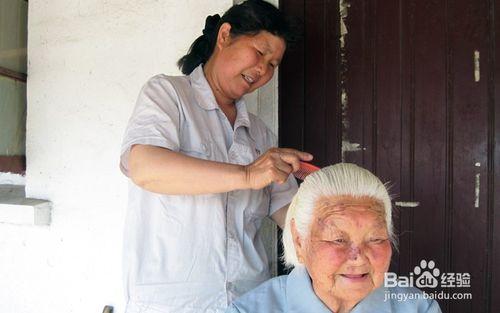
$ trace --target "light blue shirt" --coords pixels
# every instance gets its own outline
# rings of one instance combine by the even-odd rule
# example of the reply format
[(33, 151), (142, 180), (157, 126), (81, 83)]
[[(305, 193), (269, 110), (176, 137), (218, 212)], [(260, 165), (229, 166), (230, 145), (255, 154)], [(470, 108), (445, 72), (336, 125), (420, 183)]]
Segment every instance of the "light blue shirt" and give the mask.
[[(308, 272), (304, 267), (297, 267), (290, 274), (274, 278), (262, 284), (258, 287), (239, 298), (227, 309), (226, 313), (261, 313), (270, 312), (305, 313), (309, 312), (314, 313), (332, 313), (316, 295), (313, 290)], [(380, 287), (371, 293), (354, 307), (350, 313), (442, 313), (436, 300), (423, 299), (423, 292), (415, 288), (390, 288)], [(404, 300), (398, 301), (396, 296)], [(389, 297), (390, 293), (394, 295)]]

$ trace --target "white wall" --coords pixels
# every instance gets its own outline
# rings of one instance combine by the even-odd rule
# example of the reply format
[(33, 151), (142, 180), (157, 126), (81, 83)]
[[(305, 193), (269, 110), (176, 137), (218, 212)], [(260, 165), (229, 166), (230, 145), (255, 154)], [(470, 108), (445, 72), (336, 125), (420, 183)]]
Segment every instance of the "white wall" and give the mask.
[(176, 61), (200, 33), (207, 14), (217, 12), (221, 13), (232, 4), (232, 0), (161, 0), (29, 0), (28, 75), (27, 158), (26, 191), (28, 196), (53, 201), (52, 224), (48, 227), (28, 227), (0, 224), (0, 312), (35, 313), (101, 312), (105, 304), (115, 305), (116, 312), (123, 312), (121, 276), (121, 252), (123, 221), (126, 206), (127, 182), (118, 169), (119, 150), (123, 132), (141, 85), (152, 75), (159, 73), (177, 74)]

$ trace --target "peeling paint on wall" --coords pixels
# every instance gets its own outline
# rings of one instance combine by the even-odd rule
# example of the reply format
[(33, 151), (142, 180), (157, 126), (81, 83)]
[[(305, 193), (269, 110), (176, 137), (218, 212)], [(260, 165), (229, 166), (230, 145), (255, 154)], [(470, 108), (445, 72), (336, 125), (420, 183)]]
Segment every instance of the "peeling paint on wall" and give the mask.
[(417, 207), (420, 205), (420, 202), (414, 202), (396, 201), (395, 204), (396, 206), (401, 207), (408, 207), (412, 208)]
[(344, 140), (342, 142), (342, 151), (350, 152), (357, 151), (358, 151), (362, 150), (361, 145), (358, 143), (352, 143), (348, 141)]
[(347, 131), (349, 128), (349, 122), (347, 116), (348, 100), (348, 96), (346, 88), (347, 62), (346, 52), (345, 47), (348, 31), (346, 22), (350, 5), (346, 0), (340, 0), (339, 5), (340, 19), (340, 62), (341, 66), (340, 70), (341, 72), (340, 79), (341, 99), (342, 121), (342, 162), (345, 162), (345, 158), (346, 152), (360, 151), (362, 148), (360, 144), (356, 143), (351, 143), (347, 137)]
[[(346, 152), (352, 152), (359, 151), (363, 150), (363, 149), (359, 143), (352, 143), (346, 140), (342, 140), (342, 162), (345, 162), (345, 156)], [(345, 132), (344, 133), (345, 135)]]
[[(475, 180), (475, 199), (474, 206), (475, 208), (479, 208), (480, 187), (480, 173), (476, 173)], [(480, 167), (482, 165), (478, 162), (474, 164), (476, 167)]]
[(480, 186), (480, 175), (481, 174), (477, 173), (475, 179), (475, 199), (474, 206), (475, 208), (479, 208), (479, 204)]
[(348, 15), (348, 9), (351, 5), (345, 0), (340, 0), (339, 4), (340, 12), (340, 38), (341, 48), (342, 50), (345, 46), (345, 36), (346, 36), (348, 32), (346, 24), (346, 19)]
[(476, 50), (474, 53), (474, 74), (475, 82), (479, 82), (480, 80), (480, 52)]

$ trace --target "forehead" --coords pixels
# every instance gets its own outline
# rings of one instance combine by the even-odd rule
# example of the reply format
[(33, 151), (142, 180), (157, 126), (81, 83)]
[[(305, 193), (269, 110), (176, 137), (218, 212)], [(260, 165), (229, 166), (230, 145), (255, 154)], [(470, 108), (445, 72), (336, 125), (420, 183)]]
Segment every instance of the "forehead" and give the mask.
[(266, 31), (259, 31), (256, 35), (252, 36), (247, 36), (243, 35), (241, 37), (253, 42), (253, 43), (257, 44), (263, 48), (264, 48), (270, 51), (268, 52), (282, 54), (286, 48), (286, 44), (284, 39), (278, 36), (272, 34)]
[(344, 228), (354, 226), (358, 228), (386, 228), (385, 215), (385, 211), (382, 203), (374, 198), (368, 197), (336, 196), (319, 198), (316, 202), (314, 213), (314, 223), (313, 228), (324, 229), (325, 227)]

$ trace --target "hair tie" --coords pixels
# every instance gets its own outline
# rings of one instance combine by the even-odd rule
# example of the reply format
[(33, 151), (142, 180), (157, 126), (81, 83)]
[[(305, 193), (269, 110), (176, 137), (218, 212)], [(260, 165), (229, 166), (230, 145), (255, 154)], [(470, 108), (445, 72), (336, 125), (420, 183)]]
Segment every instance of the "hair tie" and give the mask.
[(203, 30), (203, 35), (209, 38), (211, 38), (211, 35), (214, 33), (215, 29), (221, 18), (219, 14), (214, 14), (216, 15), (207, 16), (204, 29)]

